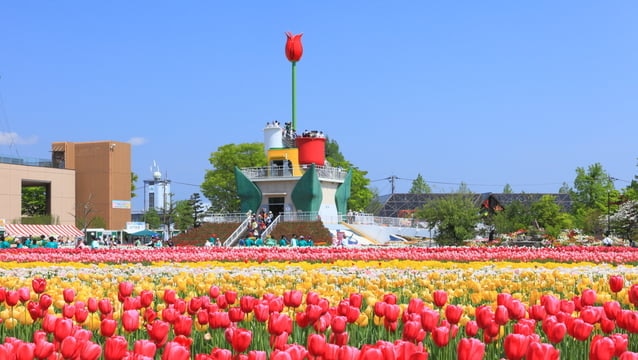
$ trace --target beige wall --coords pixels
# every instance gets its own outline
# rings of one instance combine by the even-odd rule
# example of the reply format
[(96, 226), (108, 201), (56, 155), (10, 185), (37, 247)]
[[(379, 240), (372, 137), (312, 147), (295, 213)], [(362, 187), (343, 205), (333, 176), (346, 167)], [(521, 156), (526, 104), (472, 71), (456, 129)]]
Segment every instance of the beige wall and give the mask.
[(131, 201), (131, 145), (127, 143), (114, 141), (100, 141), (97, 142), (74, 143), (74, 164), (76, 175), (76, 194), (78, 207), (76, 211), (80, 215), (83, 206), (89, 202), (94, 210), (94, 214), (102, 218), (106, 223), (106, 229), (123, 229), (131, 218), (131, 209), (118, 208), (113, 206), (113, 201)]
[(21, 218), (21, 197), (23, 182), (30, 183), (45, 183), (50, 184), (51, 198), (51, 214), (53, 218), (59, 219), (59, 223), (65, 225), (75, 225), (75, 172), (71, 170), (31, 166), (17, 165), (0, 163), (0, 218), (5, 219), (7, 223), (19, 223)]

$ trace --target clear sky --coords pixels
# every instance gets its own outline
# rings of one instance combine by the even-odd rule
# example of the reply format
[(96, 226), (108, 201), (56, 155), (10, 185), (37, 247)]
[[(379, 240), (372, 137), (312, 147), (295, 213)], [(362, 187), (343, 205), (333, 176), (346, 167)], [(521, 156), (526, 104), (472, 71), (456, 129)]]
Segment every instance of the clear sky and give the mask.
[[(396, 192), (408, 192), (412, 180), (420, 173), (436, 192), (453, 191), (464, 181), (473, 192), (501, 192), (507, 183), (517, 192), (556, 192), (564, 182), (572, 186), (576, 168), (598, 163), (616, 180), (616, 188), (625, 187), (638, 171), (638, 2), (632, 1), (399, 1), (5, 1), (0, 12), (0, 154), (48, 158), (51, 142), (112, 140), (132, 142), (133, 171), (142, 179), (150, 179), (153, 160), (173, 183), (172, 191), (179, 201), (200, 190), (211, 153), (227, 143), (262, 142), (265, 123), (291, 120), (291, 65), (284, 56), (285, 32), (303, 33), (304, 54), (297, 66), (297, 130), (321, 130), (338, 143), (345, 158), (364, 171), (381, 194), (391, 193), (389, 176), (396, 176)], [(141, 210), (142, 195), (132, 205)]]

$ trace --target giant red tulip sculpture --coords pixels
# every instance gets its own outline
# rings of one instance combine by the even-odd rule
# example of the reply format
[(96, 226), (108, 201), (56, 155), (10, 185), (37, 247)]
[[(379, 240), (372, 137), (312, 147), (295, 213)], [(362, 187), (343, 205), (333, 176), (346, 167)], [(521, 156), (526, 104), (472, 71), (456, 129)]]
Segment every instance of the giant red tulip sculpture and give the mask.
[(303, 34), (296, 34), (294, 35), (290, 32), (286, 32), (287, 41), (285, 47), (285, 53), (287, 58), (292, 64), (292, 123), (291, 125), (293, 133), (296, 129), (296, 115), (295, 80), (296, 75), (295, 73), (296, 67), (296, 63), (301, 59), (303, 52), (303, 47), (301, 42), (301, 38)]

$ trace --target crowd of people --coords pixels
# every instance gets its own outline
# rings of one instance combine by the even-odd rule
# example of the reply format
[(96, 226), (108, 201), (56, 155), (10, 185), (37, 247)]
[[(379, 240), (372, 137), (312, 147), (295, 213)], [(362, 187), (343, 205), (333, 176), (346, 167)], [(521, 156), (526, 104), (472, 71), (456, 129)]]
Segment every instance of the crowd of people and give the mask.
[(18, 237), (14, 238), (11, 243), (4, 235), (0, 235), (0, 249), (17, 248), (59, 248), (62, 240), (53, 236), (46, 237), (44, 234), (39, 237), (27, 236)]
[(269, 234), (263, 238), (260, 236), (249, 236), (239, 239), (239, 246), (250, 247), (256, 246), (257, 247), (264, 246), (268, 246), (272, 247), (277, 246), (283, 247), (287, 246), (294, 247), (310, 247), (315, 245), (311, 237), (306, 238), (301, 234), (298, 238), (296, 234), (292, 234), (291, 238), (289, 240), (284, 234), (277, 240)]

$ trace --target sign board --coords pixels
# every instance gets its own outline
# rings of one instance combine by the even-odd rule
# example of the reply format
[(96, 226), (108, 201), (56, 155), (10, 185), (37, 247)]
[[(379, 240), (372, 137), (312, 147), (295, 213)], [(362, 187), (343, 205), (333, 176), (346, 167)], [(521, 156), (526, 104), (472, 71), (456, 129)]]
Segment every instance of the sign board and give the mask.
[(117, 209), (131, 209), (131, 201), (121, 200), (112, 200), (112, 208)]

